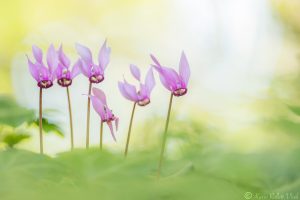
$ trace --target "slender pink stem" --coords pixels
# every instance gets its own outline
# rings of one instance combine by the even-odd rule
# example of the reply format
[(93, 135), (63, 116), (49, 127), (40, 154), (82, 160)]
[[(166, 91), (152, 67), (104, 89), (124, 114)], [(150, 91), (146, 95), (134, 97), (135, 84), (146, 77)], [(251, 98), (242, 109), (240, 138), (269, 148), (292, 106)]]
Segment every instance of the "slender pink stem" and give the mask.
[(134, 115), (135, 111), (136, 103), (134, 103), (132, 111), (131, 116), (129, 127), (127, 138), (126, 146), (125, 149), (124, 156), (126, 157), (128, 153), (129, 144), (131, 132), (133, 120)]
[(92, 84), (90, 81), (89, 86), (88, 96), (87, 109), (87, 120), (86, 135), (86, 149), (90, 148), (89, 147), (89, 137), (90, 121), (90, 97), (89, 97), (91, 94)]
[(71, 100), (70, 96), (69, 87), (66, 87), (67, 93), (68, 102), (69, 116), (70, 129), (71, 145), (71, 150), (75, 149), (74, 148), (74, 142), (73, 127), (72, 112), (71, 104)]
[(167, 138), (167, 134), (170, 117), (172, 104), (173, 97), (173, 93), (171, 93), (169, 104), (167, 117), (165, 127), (163, 138), (163, 140), (161, 150), (159, 162), (157, 174), (157, 178), (159, 179), (160, 177), (161, 171), (163, 160), (164, 154)]
[(100, 150), (102, 150), (103, 144), (103, 121), (101, 121), (100, 128)]
[(40, 139), (39, 137), (40, 141), (40, 154), (43, 154), (43, 130), (42, 115), (42, 88), (40, 88), (39, 99), (39, 133)]

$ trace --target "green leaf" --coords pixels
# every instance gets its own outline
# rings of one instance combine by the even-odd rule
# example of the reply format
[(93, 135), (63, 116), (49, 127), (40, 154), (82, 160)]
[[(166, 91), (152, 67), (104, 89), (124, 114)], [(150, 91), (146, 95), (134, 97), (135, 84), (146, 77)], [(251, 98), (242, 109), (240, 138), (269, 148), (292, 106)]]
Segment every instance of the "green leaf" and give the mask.
[(24, 108), (18, 105), (12, 98), (5, 96), (0, 96), (0, 124), (3, 124), (11, 126), (16, 127), (23, 123), (27, 121), (33, 120), (35, 117), (34, 111)]
[(300, 115), (300, 106), (296, 106), (288, 105), (289, 110), (291, 110), (294, 114), (299, 115)]
[(30, 138), (30, 136), (26, 134), (10, 134), (6, 135), (3, 139), (3, 142), (8, 146), (11, 148), (12, 148), (17, 144), (18, 144), (24, 140)]
[[(42, 119), (43, 127), (43, 131), (46, 133), (54, 133), (58, 135), (59, 136), (63, 137), (64, 135), (64, 134), (60, 127), (57, 125), (48, 121), (48, 120), (44, 118)], [(36, 126), (39, 126), (39, 119), (35, 120), (32, 121), (28, 123), (31, 124), (32, 124)]]

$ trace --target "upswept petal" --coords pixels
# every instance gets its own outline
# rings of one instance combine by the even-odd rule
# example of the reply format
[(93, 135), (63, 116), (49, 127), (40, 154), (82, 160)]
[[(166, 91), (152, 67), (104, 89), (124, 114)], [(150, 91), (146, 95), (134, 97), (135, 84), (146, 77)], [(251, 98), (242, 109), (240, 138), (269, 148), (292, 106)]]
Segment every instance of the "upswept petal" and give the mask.
[(162, 84), (163, 84), (165, 88), (171, 91), (173, 91), (176, 87), (177, 82), (179, 82), (179, 78), (178, 75), (175, 70), (174, 70), (170, 68), (158, 66), (152, 65), (156, 70), (159, 74), (160, 79)]
[(190, 76), (190, 69), (188, 61), (184, 52), (183, 50), (181, 57), (179, 67), (179, 73), (180, 77), (185, 85), (185, 87), (187, 87)]
[(150, 54), (151, 59), (152, 59), (155, 64), (155, 65), (160, 66), (161, 66), (161, 65), (157, 59), (153, 54)]
[(130, 68), (131, 73), (135, 78), (136, 79), (139, 81), (140, 81), (141, 74), (139, 68), (136, 66), (132, 64), (131, 63)]
[(35, 45), (33, 45), (32, 48), (33, 55), (36, 61), (40, 63), (44, 62), (42, 61), (43, 57), (43, 54), (41, 49)]
[(62, 77), (63, 73), (64, 66), (60, 63), (59, 62), (58, 66), (55, 71), (56, 77), (59, 79)]
[(95, 110), (99, 115), (102, 121), (106, 119), (105, 116), (106, 114), (104, 109), (104, 105), (98, 98), (94, 96), (90, 96), (90, 98), (92, 102), (92, 104)]
[(90, 50), (91, 49), (89, 49), (86, 47), (82, 45), (77, 43), (75, 46), (76, 49), (78, 54), (79, 54), (83, 61), (85, 61), (88, 66), (93, 65), (92, 54)]
[(99, 65), (103, 72), (106, 68), (108, 64), (110, 59), (110, 55), (111, 49), (108, 47), (106, 47), (107, 42), (106, 39), (100, 50), (98, 55), (98, 59)]
[(64, 66), (68, 68), (70, 65), (70, 61), (68, 57), (67, 57), (63, 51), (63, 49), (62, 45), (61, 45), (58, 52), (58, 56), (59, 60)]
[(55, 70), (58, 64), (58, 57), (55, 49), (53, 45), (54, 44), (51, 44), (48, 49), (47, 54), (47, 62), (49, 69), (50, 73), (53, 73)]
[(27, 55), (28, 64), (30, 72), (33, 78), (37, 81), (39, 81), (39, 71), (38, 66), (32, 63), (32, 62), (28, 57)]
[(155, 81), (152, 68), (150, 68), (147, 73), (145, 80), (145, 85), (147, 89), (147, 93), (150, 98), (151, 91), (153, 90), (153, 89), (155, 85)]
[(81, 61), (79, 60), (77, 60), (75, 64), (73, 66), (71, 73), (71, 78), (73, 79), (74, 78), (81, 73)]
[(137, 92), (136, 94), (136, 89), (135, 87), (128, 84), (129, 83), (118, 82), (118, 86), (121, 93), (125, 98), (131, 101), (132, 101), (136, 102), (138, 99)]
[(103, 103), (101, 104), (107, 105), (106, 97), (104, 92), (103, 91), (99, 89), (94, 87), (93, 89), (92, 87), (92, 91), (94, 95), (95, 96)]
[(79, 67), (83, 75), (84, 75), (89, 78), (90, 74), (91, 70), (90, 72), (91, 69), (87, 66), (86, 62), (81, 59), (77, 62), (81, 62), (80, 63)]

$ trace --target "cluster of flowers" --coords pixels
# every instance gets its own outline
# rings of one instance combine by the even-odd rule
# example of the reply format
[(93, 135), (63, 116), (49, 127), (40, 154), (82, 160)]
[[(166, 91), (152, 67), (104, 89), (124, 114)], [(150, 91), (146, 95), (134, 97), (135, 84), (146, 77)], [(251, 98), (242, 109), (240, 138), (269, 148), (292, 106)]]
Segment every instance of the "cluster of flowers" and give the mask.
[[(117, 130), (119, 118), (113, 114), (107, 103), (106, 97), (103, 91), (92, 86), (92, 84), (97, 84), (101, 82), (105, 79), (104, 73), (109, 63), (111, 50), (107, 45), (106, 40), (100, 49), (98, 56), (98, 63), (94, 62), (90, 49), (80, 44), (76, 44), (76, 49), (79, 56), (76, 62), (72, 65), (70, 60), (64, 52), (62, 46), (57, 50), (52, 44), (48, 49), (46, 57), (47, 66), (43, 60), (43, 51), (38, 47), (33, 45), (32, 51), (35, 63), (27, 56), (30, 73), (37, 82), (37, 84), (40, 89), (40, 147), (41, 153), (43, 153), (42, 124), (42, 90), (52, 87), (55, 80), (62, 87), (67, 88), (67, 93), (69, 106), (71, 137), (71, 148), (73, 148), (73, 134), (72, 119), (69, 90), (74, 78), (80, 74), (82, 74), (88, 78), (89, 82), (88, 99), (87, 120), (86, 147), (89, 148), (89, 130), (90, 108), (90, 101), (92, 101), (93, 108), (97, 112), (101, 120), (100, 145), (102, 149), (102, 137), (103, 123), (106, 123), (110, 129), (113, 139), (116, 140), (113, 127), (113, 121)], [(190, 75), (190, 71), (188, 61), (183, 51), (182, 53), (179, 65), (179, 73), (173, 69), (168, 67), (162, 66), (156, 58), (152, 54), (151, 56), (153, 63), (146, 74), (145, 81), (141, 81), (141, 73), (138, 67), (134, 65), (130, 65), (130, 71), (133, 76), (139, 83), (139, 89), (132, 84), (128, 83), (125, 79), (118, 82), (118, 86), (121, 93), (124, 97), (134, 103), (128, 132), (125, 155), (127, 155), (133, 116), (136, 105), (145, 106), (150, 103), (150, 96), (155, 84), (155, 80), (153, 74), (153, 68), (158, 72), (160, 80), (164, 87), (171, 92), (171, 96), (165, 132), (166, 135), (173, 96), (181, 96), (187, 93), (187, 87)], [(163, 142), (162, 153), (164, 152), (165, 138)]]

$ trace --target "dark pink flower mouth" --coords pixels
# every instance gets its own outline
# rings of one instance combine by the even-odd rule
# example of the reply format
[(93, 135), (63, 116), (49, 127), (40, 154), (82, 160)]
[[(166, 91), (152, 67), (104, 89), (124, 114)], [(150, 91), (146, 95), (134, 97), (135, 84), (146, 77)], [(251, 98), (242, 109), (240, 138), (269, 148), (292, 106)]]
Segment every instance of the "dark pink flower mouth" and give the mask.
[(91, 83), (99, 83), (103, 81), (104, 80), (104, 76), (102, 75), (92, 75), (92, 77), (91, 75), (89, 79)]
[(146, 98), (137, 102), (139, 106), (145, 106), (149, 104), (150, 103), (150, 99), (148, 98)]
[(174, 91), (173, 90), (173, 95), (176, 96), (182, 96), (186, 94), (187, 93), (187, 89), (185, 88), (180, 88), (178, 89)]
[(48, 89), (46, 88), (50, 88), (53, 84), (53, 82), (49, 80), (43, 80), (39, 82), (38, 83), (38, 87)]
[(63, 87), (67, 87), (71, 85), (72, 83), (72, 79), (64, 78), (60, 78), (62, 79), (58, 79), (57, 83), (61, 86)]

